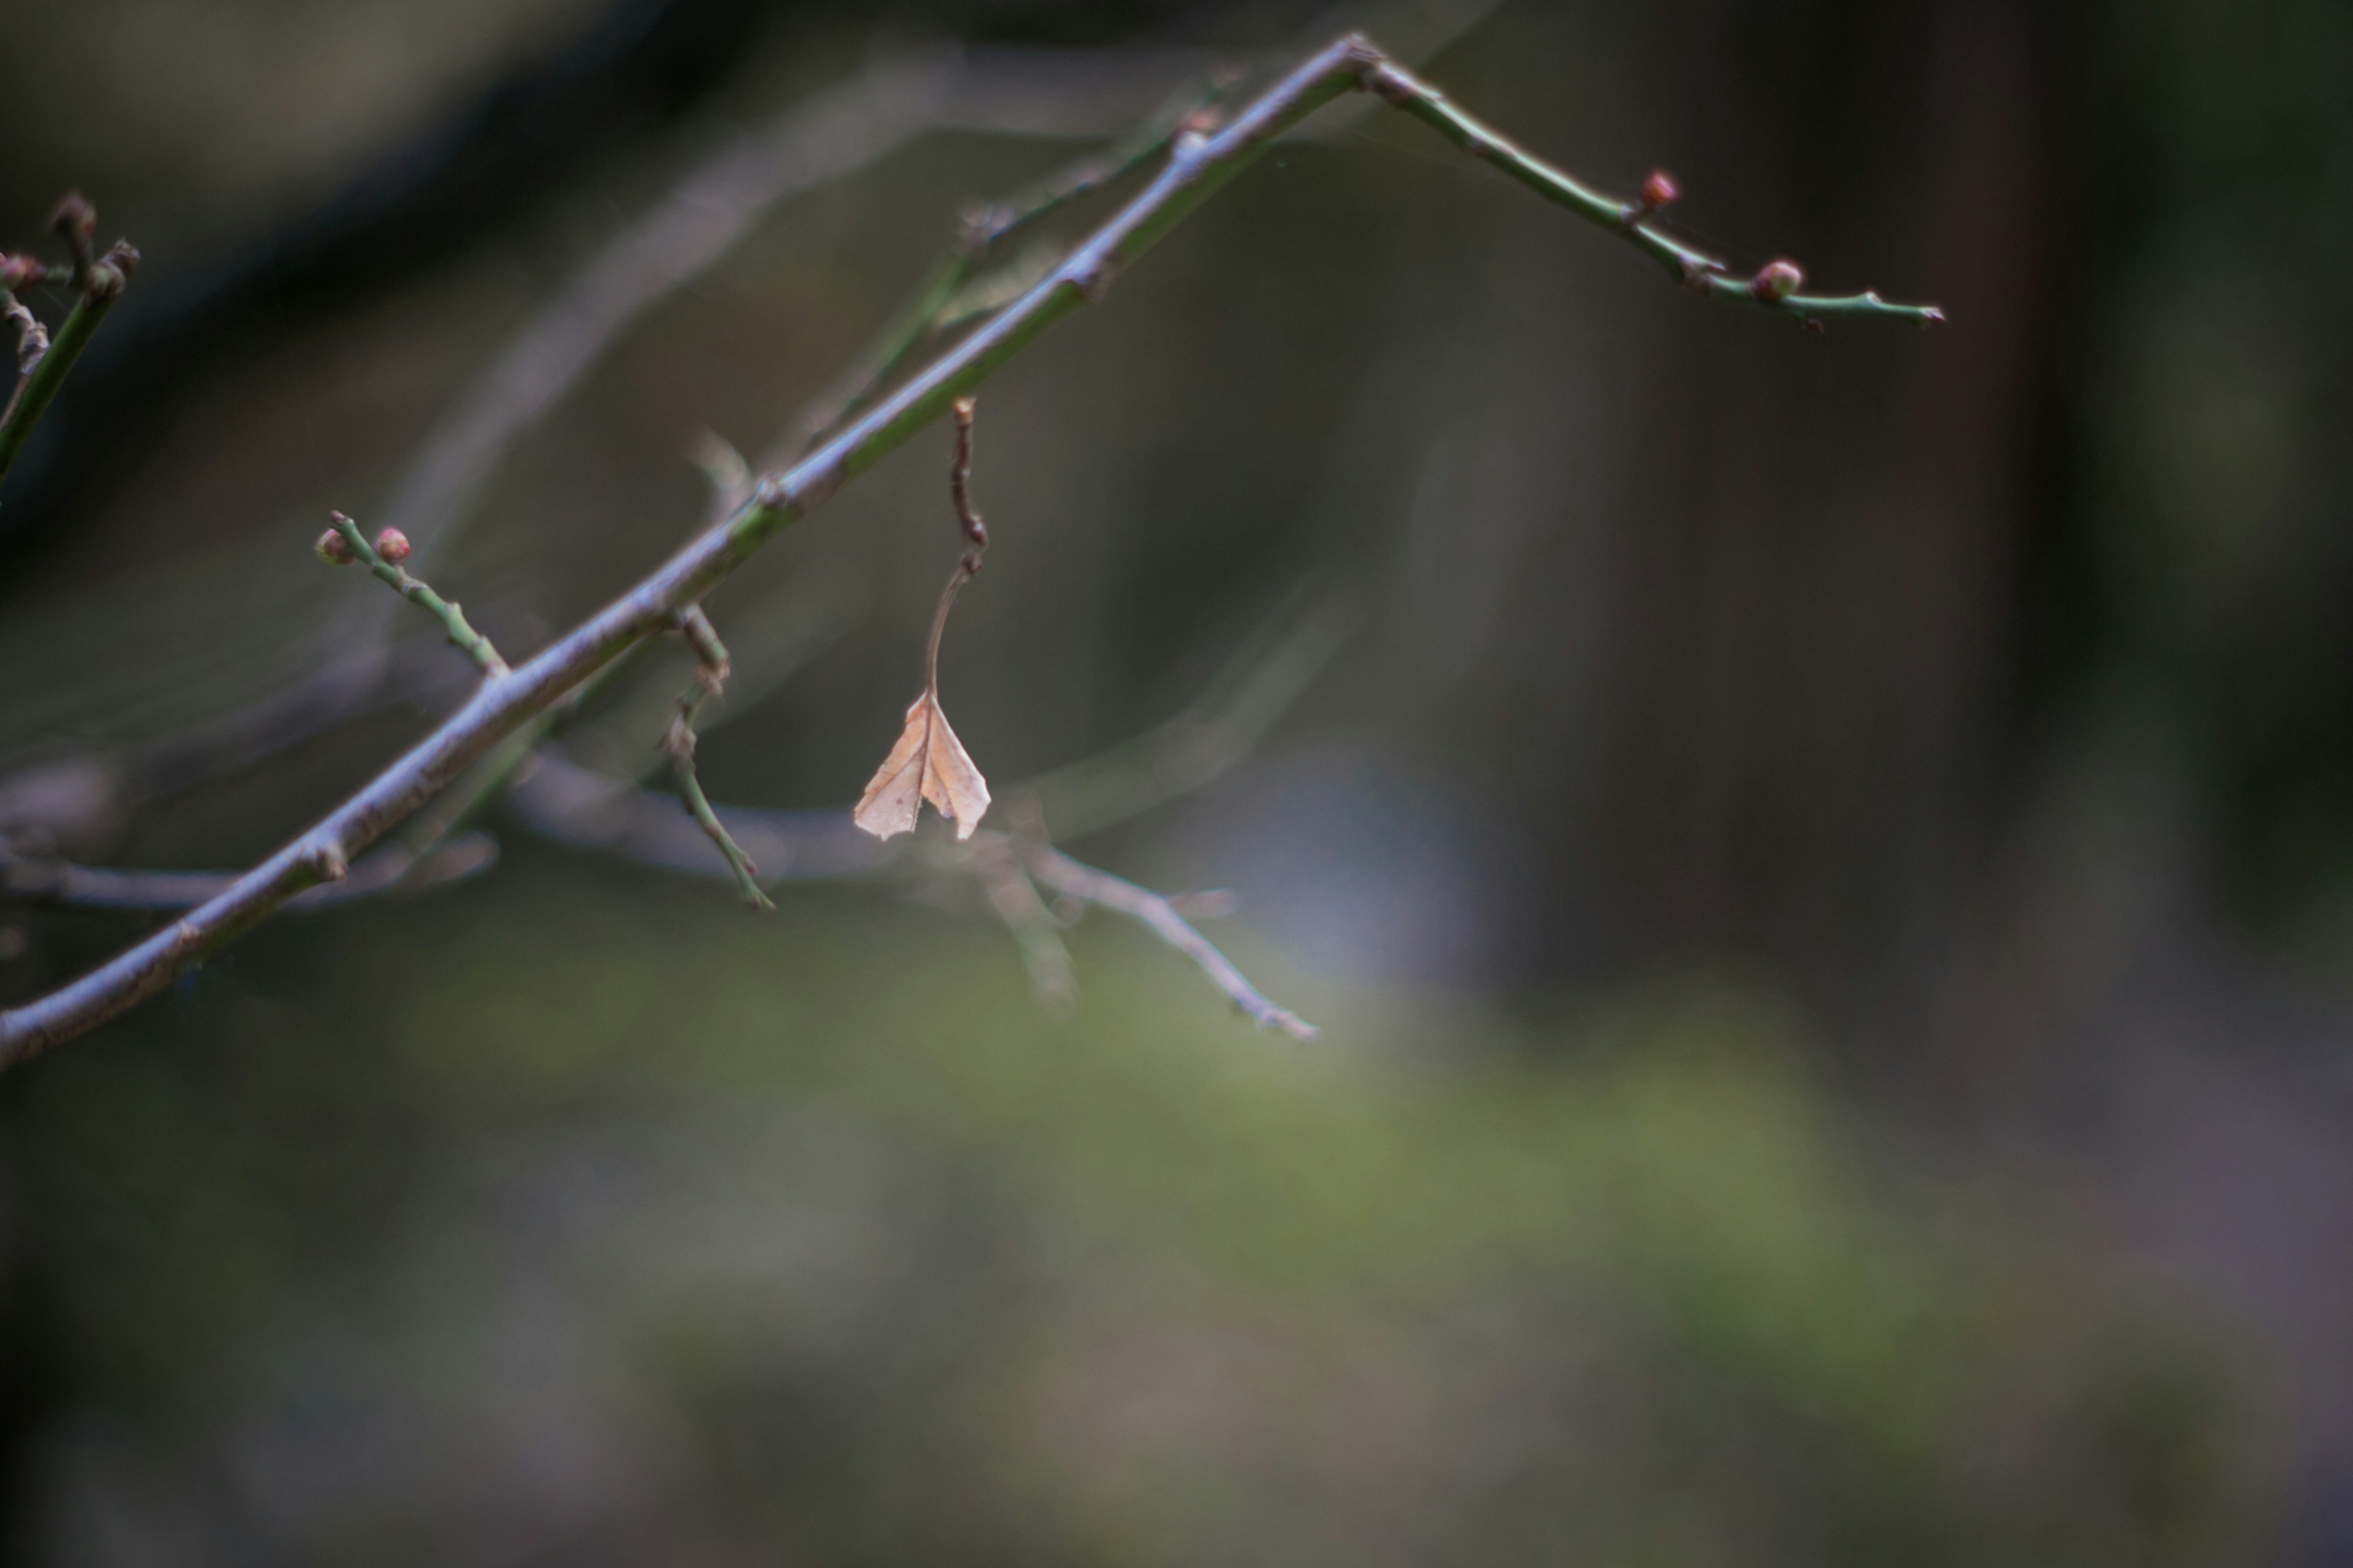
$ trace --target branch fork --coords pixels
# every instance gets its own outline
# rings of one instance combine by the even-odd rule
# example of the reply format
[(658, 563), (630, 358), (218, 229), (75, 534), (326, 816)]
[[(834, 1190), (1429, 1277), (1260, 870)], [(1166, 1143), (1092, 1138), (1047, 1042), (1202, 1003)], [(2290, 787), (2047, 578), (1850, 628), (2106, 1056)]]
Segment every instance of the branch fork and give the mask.
[[(698, 536), (630, 591), (512, 672), (456, 610), (361, 540), (345, 519), (336, 531), (377, 576), (436, 616), (488, 677), (462, 707), (301, 837), (262, 862), (179, 921), (52, 993), (0, 1015), (0, 1067), (90, 1028), (161, 990), (198, 953), (227, 942), (297, 897), (321, 876), (320, 845), (352, 856), (456, 783), (468, 769), (626, 654), (671, 627), (758, 548), (939, 416), (1139, 258), (1199, 205), (1324, 105), (1351, 91), (1367, 89), (1538, 194), (1635, 246), (1714, 299), (1771, 310), (1805, 324), (1831, 315), (1938, 322), (1935, 307), (1888, 303), (1873, 293), (1833, 297), (1755, 287), (1651, 221), (1523, 152), (1392, 62), (1367, 40), (1351, 34), (1309, 58), (1212, 134), (1180, 135), (1182, 116), (1146, 139), (1170, 153), (1157, 174), (1038, 285), (853, 419), (848, 415), (928, 337), (937, 300), (903, 318), (886, 361), (861, 363), (847, 401), (812, 430), (830, 432), (807, 457), (759, 480), (740, 510)], [(1180, 947), (1199, 940), (1166, 900), (1044, 850), (1030, 856), (1032, 875), (1062, 893), (1128, 910)], [(21, 447), (26, 432), (112, 294), (87, 291), (0, 426), (0, 472)], [(1290, 1027), (1270, 1004), (1261, 1021)]]

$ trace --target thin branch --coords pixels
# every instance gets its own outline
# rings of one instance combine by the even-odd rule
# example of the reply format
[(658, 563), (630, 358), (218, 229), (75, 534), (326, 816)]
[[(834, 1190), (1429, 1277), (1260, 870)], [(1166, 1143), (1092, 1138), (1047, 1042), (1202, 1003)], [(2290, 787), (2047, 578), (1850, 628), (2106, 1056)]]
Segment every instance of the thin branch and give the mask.
[[(0, 855), (0, 897), (39, 904), (93, 910), (168, 912), (193, 908), (220, 895), (238, 879), (238, 872), (132, 870)], [(397, 842), (359, 858), (343, 880), (313, 887), (287, 903), (289, 912), (309, 912), (396, 890), (411, 891), (471, 879), (496, 865), (497, 843), (485, 834), (470, 833), (450, 837), (422, 853)]]
[(701, 828), (722, 853), (748, 906), (771, 912), (776, 908), (757, 882), (757, 867), (735, 841), (715, 814), (699, 781), (695, 761), (696, 739), (694, 721), (702, 704), (720, 694), (730, 669), (730, 659), (712, 624), (699, 605), (686, 606), (678, 616), (678, 627), (699, 656), (698, 678), (678, 701), (677, 712), (662, 747), (670, 758), (681, 802)]
[(788, 471), (766, 477), (736, 516), (698, 536), (639, 584), (506, 677), (483, 681), (462, 708), (327, 816), (185, 918), (66, 985), (0, 1016), (0, 1067), (101, 1024), (165, 986), (182, 969), (238, 936), (309, 887), (339, 874), (348, 858), (450, 784), (468, 765), (606, 664), (668, 626), (679, 611), (700, 601), (769, 539), (818, 507), (941, 414), (1082, 304), (1103, 298), (1117, 275), (1281, 137), (1324, 104), (1378, 78), (1390, 94), (1414, 84), (1366, 39), (1350, 35), (1308, 58), (1215, 135), (1179, 134), (1161, 172), (1041, 283)]
[(1192, 961), (1247, 1015), (1261, 1027), (1276, 1028), (1302, 1041), (1314, 1038), (1318, 1030), (1297, 1016), (1274, 1005), (1255, 989), (1239, 969), (1186, 920), (1167, 898), (1074, 859), (1039, 840), (1018, 846), (1024, 868), (1033, 880), (1060, 894), (1131, 916)]

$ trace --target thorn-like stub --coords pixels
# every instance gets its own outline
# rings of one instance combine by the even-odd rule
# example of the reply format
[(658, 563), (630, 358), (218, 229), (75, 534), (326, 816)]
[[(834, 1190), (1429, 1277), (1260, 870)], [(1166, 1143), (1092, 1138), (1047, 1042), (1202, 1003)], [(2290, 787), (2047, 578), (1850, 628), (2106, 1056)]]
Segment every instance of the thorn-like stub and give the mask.
[(94, 208), (79, 191), (70, 191), (61, 198), (50, 215), (49, 226), (79, 249), (89, 246), (94, 239), (96, 218)]
[(375, 542), (375, 548), (377, 554), (389, 563), (397, 564), (406, 560), (411, 552), (412, 545), (405, 533), (395, 528), (387, 527), (381, 531)]
[(1804, 276), (1802, 269), (1797, 263), (1787, 258), (1777, 258), (1759, 268), (1748, 283), (1748, 291), (1758, 300), (1776, 304), (1795, 293), (1803, 283)]
[(348, 860), (340, 845), (332, 840), (314, 845), (304, 857), (305, 863), (323, 882), (340, 882), (349, 873)]
[(1925, 329), (1928, 327), (1946, 323), (1947, 319), (1941, 308), (1933, 305), (1922, 308), (1920, 324)]
[(320, 535), (314, 546), (314, 552), (320, 560), (328, 564), (337, 566), (352, 564), (358, 559), (344, 536), (337, 530), (331, 527)]

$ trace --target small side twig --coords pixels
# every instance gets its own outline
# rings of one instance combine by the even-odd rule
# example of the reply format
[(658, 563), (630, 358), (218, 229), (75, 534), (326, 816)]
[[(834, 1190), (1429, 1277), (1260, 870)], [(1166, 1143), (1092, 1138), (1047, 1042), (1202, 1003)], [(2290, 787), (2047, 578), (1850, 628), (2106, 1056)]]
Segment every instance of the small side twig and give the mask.
[(700, 784), (695, 763), (696, 737), (693, 721), (703, 704), (720, 693), (730, 670), (730, 658), (701, 605), (691, 605), (680, 613), (676, 625), (696, 653), (700, 663), (697, 679), (679, 700), (677, 712), (662, 747), (671, 760), (681, 803), (725, 858), (747, 905), (771, 912), (776, 906), (759, 885), (757, 867), (734, 840), (712, 806)]
[(400, 565), (411, 550), (405, 534), (386, 527), (371, 545), (353, 520), (340, 511), (331, 512), (332, 527), (316, 543), (317, 554), (330, 564), (364, 563), (375, 576), (441, 622), (448, 641), (473, 660), (485, 676), (494, 679), (507, 676), (509, 668), (488, 638), (469, 625), (459, 604), (447, 600)]

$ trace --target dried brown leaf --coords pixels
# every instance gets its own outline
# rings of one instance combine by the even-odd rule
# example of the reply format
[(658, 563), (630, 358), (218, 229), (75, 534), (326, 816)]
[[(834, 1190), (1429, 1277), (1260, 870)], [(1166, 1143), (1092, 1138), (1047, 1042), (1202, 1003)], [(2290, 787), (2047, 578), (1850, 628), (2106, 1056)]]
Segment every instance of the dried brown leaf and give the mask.
[(869, 784), (852, 817), (859, 828), (884, 840), (914, 828), (922, 802), (926, 801), (956, 824), (958, 839), (969, 838), (990, 805), (987, 782), (954, 732), (934, 694), (928, 690), (910, 707), (901, 736)]

